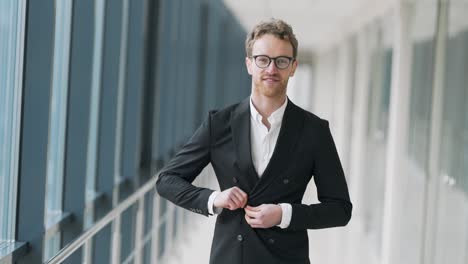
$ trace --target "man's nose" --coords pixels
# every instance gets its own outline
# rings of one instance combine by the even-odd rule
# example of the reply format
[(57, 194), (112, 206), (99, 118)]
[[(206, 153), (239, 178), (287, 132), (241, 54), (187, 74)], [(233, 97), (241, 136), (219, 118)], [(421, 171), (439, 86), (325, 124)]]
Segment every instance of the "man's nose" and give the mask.
[(270, 73), (275, 73), (279, 71), (279, 69), (277, 68), (274, 60), (273, 59), (266, 69), (267, 72)]

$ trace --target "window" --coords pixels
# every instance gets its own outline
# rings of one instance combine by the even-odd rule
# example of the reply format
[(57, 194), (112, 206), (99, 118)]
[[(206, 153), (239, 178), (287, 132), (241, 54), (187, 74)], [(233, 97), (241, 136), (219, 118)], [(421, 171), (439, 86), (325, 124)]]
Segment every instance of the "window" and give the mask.
[[(46, 229), (58, 222), (62, 217), (62, 195), (64, 164), (65, 142), (67, 114), (68, 82), (70, 47), (72, 8), (72, 0), (55, 1), (55, 26), (53, 66), (50, 109), (49, 116), (49, 134), (47, 156), (47, 172), (46, 187), (45, 210), (45, 217), (44, 221)], [(60, 234), (57, 233), (46, 239), (44, 253), (44, 258), (47, 259), (59, 250)]]
[(383, 220), (383, 215), (386, 183), (385, 176), (381, 169), (386, 167), (387, 137), (387, 133), (389, 110), (389, 98), (391, 81), (393, 54), (393, 34), (391, 24), (393, 20), (393, 16), (389, 15), (377, 21), (370, 32), (371, 48), (369, 53), (370, 67), (368, 105), (367, 135), (366, 150), (366, 176), (365, 187), (368, 197), (362, 206), (365, 216), (365, 227), (369, 241), (374, 246), (373, 251), (381, 255), (382, 231), (384, 225)]
[[(105, 0), (95, 1), (95, 21), (94, 32), (92, 76), (91, 91), (91, 103), (89, 132), (87, 154), (86, 192), (86, 201), (88, 202), (94, 200), (96, 189), (96, 170), (97, 156), (99, 119), (101, 78), (102, 54), (102, 50), (104, 31), (105, 9)], [(87, 222), (87, 226), (92, 223)]]
[(468, 109), (468, 87), (467, 83), (468, 57), (468, 23), (464, 16), (468, 10), (468, 1), (454, 1), (440, 8), (441, 18), (445, 15), (444, 11), (447, 11), (448, 21), (447, 33), (445, 37), (445, 61), (437, 61), (437, 66), (442, 65), (446, 68), (443, 73), (442, 98), (442, 119), (440, 125), (441, 134), (440, 143), (440, 166), (436, 180), (439, 181), (437, 199), (435, 206), (437, 211), (433, 229), (434, 233), (433, 241), (435, 241), (433, 255), (434, 263), (466, 264), (468, 260), (468, 231), (467, 227), (468, 219)]
[(2, 0), (0, 3), (0, 244), (14, 240), (15, 236), (16, 195), (18, 174), (19, 146), (21, 109), (23, 56), (25, 19), (25, 5), (24, 1), (12, 0)]

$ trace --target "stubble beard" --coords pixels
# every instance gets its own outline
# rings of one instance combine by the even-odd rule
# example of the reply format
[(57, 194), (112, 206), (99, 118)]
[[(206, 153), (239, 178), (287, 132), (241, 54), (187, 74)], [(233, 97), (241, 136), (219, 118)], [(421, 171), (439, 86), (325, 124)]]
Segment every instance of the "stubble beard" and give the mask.
[(275, 98), (283, 96), (286, 94), (287, 85), (288, 83), (288, 79), (284, 80), (281, 80), (277, 85), (271, 86), (265, 85), (262, 80), (260, 80), (254, 83), (255, 87), (255, 90), (261, 95), (271, 98)]

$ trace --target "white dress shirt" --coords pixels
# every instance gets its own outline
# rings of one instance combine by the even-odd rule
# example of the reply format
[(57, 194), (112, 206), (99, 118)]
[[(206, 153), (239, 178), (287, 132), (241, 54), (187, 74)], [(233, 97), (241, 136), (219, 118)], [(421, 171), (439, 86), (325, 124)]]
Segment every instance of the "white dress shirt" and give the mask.
[[(262, 117), (254, 106), (251, 97), (250, 99), (250, 108), (251, 116), (250, 120), (251, 128), (250, 132), (251, 146), (251, 152), (253, 165), (259, 177), (262, 176), (270, 160), (276, 145), (284, 114), (288, 101), (287, 97), (285, 102), (267, 118), (267, 119), (270, 124), (270, 130), (262, 123)], [(286, 203), (279, 204), (282, 210), (282, 218), (281, 222), (278, 226), (282, 228), (286, 228), (289, 226), (292, 214), (292, 208), (290, 204)], [(220, 213), (222, 208), (214, 208), (213, 203), (215, 198), (220, 192), (216, 191), (210, 195), (208, 202), (208, 209), (211, 214), (216, 213)]]

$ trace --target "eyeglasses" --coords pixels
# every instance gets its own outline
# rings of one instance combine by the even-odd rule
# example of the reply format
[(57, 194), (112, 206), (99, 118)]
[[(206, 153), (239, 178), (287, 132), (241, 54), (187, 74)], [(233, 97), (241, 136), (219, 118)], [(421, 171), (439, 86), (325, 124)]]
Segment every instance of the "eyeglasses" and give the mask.
[(281, 56), (275, 57), (273, 58), (266, 55), (256, 55), (250, 57), (254, 59), (255, 63), (258, 67), (263, 69), (267, 68), (270, 64), (272, 60), (274, 61), (275, 65), (278, 69), (284, 69), (288, 68), (291, 62), (295, 60), (294, 58), (285, 56)]

